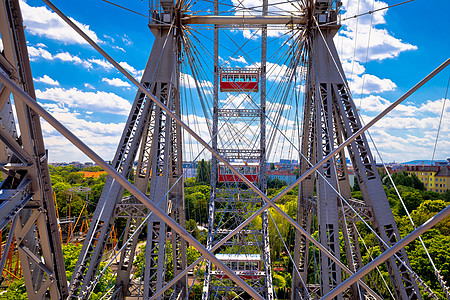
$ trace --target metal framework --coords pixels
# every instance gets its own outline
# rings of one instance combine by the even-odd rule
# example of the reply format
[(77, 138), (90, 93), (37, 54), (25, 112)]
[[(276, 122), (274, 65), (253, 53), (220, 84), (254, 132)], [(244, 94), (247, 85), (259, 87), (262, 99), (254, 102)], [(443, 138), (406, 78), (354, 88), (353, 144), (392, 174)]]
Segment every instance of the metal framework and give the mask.
[[(182, 173), (181, 135), (179, 126), (161, 108), (156, 106), (145, 94), (139, 91), (136, 97), (112, 165), (119, 173), (128, 178), (137, 157), (136, 173), (134, 185), (160, 208), (180, 224), (185, 227), (184, 214), (183, 183), (177, 180)], [(108, 177), (97, 207), (70, 285), (70, 295), (77, 299), (87, 299), (95, 285), (96, 276), (111, 228), (117, 218), (126, 218), (126, 225), (123, 236), (123, 242), (128, 241), (125, 250), (121, 252), (115, 286), (112, 298), (120, 299), (130, 295), (140, 295), (136, 287), (131, 286), (131, 269), (139, 234), (135, 232), (148, 213), (147, 209), (133, 197), (122, 198), (124, 189), (113, 177)], [(176, 115), (180, 116), (178, 89), (179, 71), (178, 66), (179, 38), (170, 27), (160, 26), (154, 23), (150, 24), (155, 40), (141, 83)], [(164, 221), (153, 213), (148, 219), (147, 241), (145, 251), (145, 268), (143, 276), (144, 288), (141, 296), (148, 298), (161, 289), (165, 279), (166, 267), (164, 263), (168, 255), (173, 255), (174, 275), (186, 267), (186, 243), (175, 231), (171, 236), (172, 253), (167, 252), (166, 237), (168, 229)], [(174, 7), (171, 1), (161, 2), (162, 8), (161, 14), (172, 17), (174, 13)], [(186, 279), (178, 283), (173, 293), (179, 298), (186, 294), (187, 284)]]
[[(0, 229), (4, 228), (9, 221), (13, 221), (9, 235), (15, 235), (16, 245), (18, 249), (21, 261), (23, 273), (29, 299), (39, 299), (49, 296), (54, 299), (63, 298), (68, 294), (68, 290), (56, 212), (47, 161), (47, 155), (43, 140), (39, 117), (23, 101), (4, 84), (0, 84), (1, 127), (0, 132), (1, 145), (0, 156), (0, 169), (4, 179), (0, 187), (1, 192)], [(2, 1), (0, 5), (0, 31), (4, 49), (0, 57), (0, 72), (6, 74), (28, 94), (31, 98), (36, 99), (29, 61), (21, 13), (18, 1)], [(15, 120), (12, 111), (12, 98), (17, 114), (17, 120)], [(10, 249), (12, 240), (8, 238), (6, 249)]]
[[(352, 272), (356, 272), (363, 266), (356, 226), (357, 221), (368, 221), (383, 240), (379, 242), (381, 248), (386, 250), (386, 245), (393, 246), (400, 238), (399, 233), (365, 136), (362, 134), (346, 147), (363, 195), (364, 201), (352, 200), (344, 149), (338, 151), (334, 157), (319, 168), (317, 173), (303, 181), (299, 190), (298, 213), (297, 221), (310, 233), (313, 225), (312, 219), (316, 221), (319, 234), (319, 242), (327, 248), (335, 257), (340, 258), (340, 249), (339, 232), (343, 234), (347, 264)], [(362, 128), (356, 109), (348, 89), (348, 85), (334, 45), (333, 38), (340, 27), (336, 23), (336, 11), (325, 1), (317, 1), (315, 5), (314, 24), (310, 38), (310, 43), (304, 115), (301, 161), (301, 174), (305, 173), (311, 166), (325, 157), (345, 140)], [(414, 280), (404, 248), (386, 262), (397, 299), (422, 299), (417, 284)], [(295, 263), (300, 271), (301, 279), (295, 271), (293, 275), (293, 299), (303, 299), (307, 293), (304, 283), (308, 283), (308, 270), (310, 249), (309, 244), (301, 234), (297, 231), (296, 240)], [(320, 295), (326, 294), (342, 282), (342, 272), (337, 264), (319, 252), (320, 266)], [(344, 293), (336, 297), (341, 300), (348, 293), (353, 300), (362, 297), (367, 293), (355, 283)], [(353, 212), (349, 214), (349, 206), (357, 210), (358, 218)], [(311, 210), (311, 203), (316, 207)]]
[[(272, 207), (296, 228), (296, 246), (294, 260), (300, 274), (293, 274), (293, 299), (307, 298), (309, 247), (320, 250), (320, 287), (316, 293), (328, 299), (371, 297), (379, 298), (366, 284), (363, 277), (385, 259), (397, 299), (422, 299), (403, 246), (450, 214), (449, 207), (399, 242), (400, 237), (363, 132), (449, 64), (450, 59), (364, 127), (359, 120), (332, 39), (340, 26), (336, 25), (339, 2), (325, 0), (309, 1), (309, 8), (297, 16), (283, 17), (267, 16), (268, 2), (263, 0), (262, 16), (245, 18), (230, 16), (218, 16), (218, 0), (214, 2), (214, 16), (191, 16), (182, 14), (172, 0), (161, 0), (151, 10), (152, 20), (149, 25), (156, 38), (141, 83), (133, 78), (48, 0), (43, 0), (139, 88), (111, 167), (36, 103), (19, 4), (18, 0), (2, 0), (0, 10), (0, 31), (4, 50), (0, 57), (0, 169), (5, 179), (1, 183), (0, 230), (13, 221), (5, 249), (11, 248), (14, 234), (20, 256), (29, 299), (88, 299), (98, 281), (99, 269), (111, 229), (118, 218), (126, 219), (115, 286), (106, 297), (118, 299), (137, 294), (145, 299), (164, 298), (182, 299), (187, 296), (187, 272), (206, 257), (208, 261), (202, 299), (208, 299), (216, 292), (243, 291), (256, 299), (274, 299), (270, 262), (267, 207)], [(298, 24), (309, 32), (307, 43), (309, 50), (300, 178), (271, 200), (265, 195), (266, 153), (266, 79), (267, 24)], [(43, 117), (109, 173), (69, 286), (66, 278), (57, 219), (39, 116)], [(180, 119), (179, 83), (182, 24), (214, 24), (214, 105), (212, 141), (211, 147)], [(218, 93), (218, 55), (219, 25), (258, 25), (262, 30), (260, 81), (260, 106), (257, 110), (219, 108)], [(185, 230), (182, 172), (181, 127), (212, 153), (210, 222), (207, 250)], [(220, 121), (232, 118), (259, 119), (259, 149), (219, 149)], [(212, 254), (230, 245), (239, 247), (248, 253), (260, 249), (265, 280), (245, 282)], [(355, 227), (362, 220), (370, 224), (381, 238), (380, 246), (385, 252), (373, 262), (363, 267)], [(144, 217), (148, 226), (142, 294), (130, 279), (130, 271)], [(288, 217), (274, 202), (300, 183), (297, 222)], [(257, 186), (234, 168), (229, 159), (254, 160), (260, 163), (260, 179)], [(344, 146), (348, 151), (364, 197), (363, 201), (352, 199), (346, 170)], [(217, 186), (217, 172), (219, 162), (228, 167), (249, 189), (242, 189), (241, 185)], [(198, 249), (203, 256), (190, 266), (186, 266), (186, 241)], [(218, 267), (229, 279), (225, 286), (213, 282), (211, 265)], [(165, 283), (166, 257), (173, 256), (173, 281)], [(348, 268), (340, 262), (339, 231), (343, 234)], [(229, 214), (236, 223), (231, 226), (220, 227), (217, 214)], [(137, 164), (134, 186), (127, 180), (136, 158)], [(262, 230), (252, 230), (251, 222), (261, 215)], [(319, 242), (310, 235), (316, 222), (319, 233)], [(12, 98), (17, 114), (17, 121), (12, 114)], [(133, 194), (129, 197), (122, 197), (125, 189)], [(343, 282), (342, 275), (346, 273), (352, 277)], [(236, 191), (247, 196), (235, 198)], [(169, 243), (173, 252), (167, 252)], [(0, 266), (4, 266), (3, 254)]]
[[(245, 164), (250, 163), (259, 165), (258, 181), (258, 187), (262, 192), (266, 192), (266, 122), (265, 118), (266, 96), (266, 72), (267, 32), (266, 26), (262, 24), (261, 51), (261, 63), (259, 69), (229, 69), (223, 70), (218, 65), (219, 49), (219, 27), (215, 24), (214, 31), (214, 87), (212, 144), (214, 149), (230, 162)], [(265, 203), (261, 197), (239, 184), (239, 179), (218, 183), (218, 161), (213, 156), (211, 167), (211, 184), (209, 208), (209, 220), (207, 244), (207, 248), (211, 249), (217, 242), (231, 232), (249, 216)], [(262, 266), (260, 275), (252, 278), (247, 278), (247, 282), (267, 299), (274, 299), (274, 295), (271, 271), (268, 223), (268, 216), (265, 210), (261, 215), (261, 229), (255, 229), (253, 224), (239, 230), (234, 237), (227, 242), (217, 251), (224, 252), (228, 255), (245, 255), (250, 256), (256, 254), (260, 257)], [(218, 96), (219, 76), (233, 72), (259, 74), (260, 90), (257, 86), (249, 89), (238, 87), (230, 91), (237, 95), (243, 94), (246, 99), (250, 99), (259, 91), (260, 101), (258, 109), (249, 109), (243, 104), (236, 108), (230, 108), (225, 105), (219, 106)], [(214, 268), (209, 260), (206, 265), (202, 299), (213, 299), (226, 297), (231, 290), (239, 295), (244, 291), (231, 281), (222, 277), (216, 278)], [(245, 138), (245, 132), (233, 131), (234, 138), (230, 137), (226, 124), (232, 126), (230, 119), (244, 126), (251, 125), (258, 127), (259, 141), (258, 146), (248, 149), (250, 145), (239, 142)], [(262, 15), (267, 16), (268, 2), (263, 0)], [(216, 15), (218, 12), (218, 0), (214, 4)]]

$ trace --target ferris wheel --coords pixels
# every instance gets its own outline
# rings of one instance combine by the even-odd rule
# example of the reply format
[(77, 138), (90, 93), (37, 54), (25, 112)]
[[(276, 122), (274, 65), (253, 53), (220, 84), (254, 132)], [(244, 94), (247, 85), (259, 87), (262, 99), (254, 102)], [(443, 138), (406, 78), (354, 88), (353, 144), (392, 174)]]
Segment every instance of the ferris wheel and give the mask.
[[(31, 258), (31, 265), (45, 275), (29, 277), (28, 286), (40, 287), (53, 298), (88, 299), (112, 263), (117, 266), (103, 298), (184, 299), (195, 297), (205, 299), (278, 299), (287, 297), (280, 294), (280, 273), (290, 278), (289, 294), (292, 299), (385, 299), (423, 299), (421, 288), (431, 297), (438, 298), (411, 267), (399, 232), (373, 158), (365, 131), (407, 97), (401, 98), (367, 125), (362, 124), (333, 40), (341, 26), (342, 2), (333, 0), (270, 1), (150, 1), (149, 26), (155, 38), (148, 61), (140, 82), (133, 77), (48, 0), (42, 0), (139, 88), (114, 157), (110, 166), (63, 127), (57, 127), (109, 173), (70, 282), (66, 283), (60, 250), (52, 261), (57, 276)], [(183, 161), (198, 167), (203, 159), (210, 160), (207, 205), (200, 210), (185, 199)], [(271, 161), (279, 160), (298, 161), (298, 176), (281, 189), (274, 183), (284, 168), (268, 177)], [(108, 253), (105, 248), (113, 226), (123, 224), (120, 241), (114, 252)], [(362, 197), (357, 199), (352, 195), (348, 171), (349, 162), (353, 166)], [(185, 229), (190, 219), (205, 230), (203, 244)], [(141, 274), (133, 274), (133, 261), (140, 251), (144, 253)], [(382, 258), (370, 257), (375, 248), (387, 252), (383, 269), (378, 268)], [(46, 118), (46, 114), (20, 94), (31, 110)], [(447, 65), (448, 61), (412, 89), (410, 94)], [(435, 265), (437, 279), (448, 296), (448, 290)], [(51, 213), (46, 218), (50, 230), (57, 222)], [(13, 84), (2, 74), (2, 82), (17, 94)], [(134, 183), (127, 182), (136, 161)], [(18, 38), (17, 49), (25, 48), (24, 40)], [(145, 247), (139, 251), (138, 244), (145, 235)], [(193, 250), (196, 254), (193, 262), (188, 259)], [(58, 282), (54, 288), (50, 279), (55, 277)], [(125, 188), (131, 192), (132, 196), (124, 196)], [(58, 234), (52, 237), (58, 248)], [(9, 8), (9, 1), (4, 1), (4, 7)], [(51, 117), (49, 124), (58, 124)]]

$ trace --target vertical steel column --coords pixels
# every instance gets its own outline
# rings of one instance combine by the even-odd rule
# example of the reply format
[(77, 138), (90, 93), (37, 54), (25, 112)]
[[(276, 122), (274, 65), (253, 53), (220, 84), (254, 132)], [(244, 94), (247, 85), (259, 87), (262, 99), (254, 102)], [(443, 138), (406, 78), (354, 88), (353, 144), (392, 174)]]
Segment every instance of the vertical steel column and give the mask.
[[(212, 147), (216, 152), (218, 149), (218, 109), (219, 73), (219, 66), (218, 62), (219, 52), (219, 25), (214, 25), (214, 68), (213, 91), (213, 111), (212, 134)], [(211, 163), (210, 196), (208, 211), (209, 215), (209, 221), (207, 241), (207, 249), (210, 250), (213, 245), (213, 238), (216, 228), (214, 227), (215, 213), (215, 207), (216, 191), (218, 168), (218, 161), (216, 157), (212, 155)], [(210, 261), (206, 261), (205, 272), (205, 277), (202, 295), (202, 299), (205, 300), (209, 299), (210, 294), (211, 276), (212, 265)], [(214, 0), (214, 15), (218, 15), (219, 5), (218, 0)]]
[[(262, 25), (261, 44), (261, 55), (260, 78), (260, 149), (261, 153), (260, 160), (260, 174), (259, 172), (260, 184), (259, 189), (266, 194), (267, 188), (267, 182), (266, 177), (267, 169), (266, 146), (266, 71), (267, 49), (267, 25)], [(262, 224), (262, 257), (266, 276), (265, 280), (266, 294), (266, 299), (273, 300), (274, 296), (271, 267), (269, 236), (269, 226), (268, 211), (266, 211), (261, 214)], [(267, 17), (268, 11), (268, 0), (263, 0), (263, 8), (262, 15)], [(266, 203), (262, 198), (262, 206)]]
[[(11, 228), (10, 235), (14, 231), (24, 273), (24, 277), (28, 298), (33, 299), (41, 299), (45, 297), (55, 299), (63, 298), (68, 295), (67, 283), (56, 212), (50, 180), (47, 156), (42, 134), (39, 116), (13, 92), (18, 124), (21, 134), (18, 138), (12, 118), (2, 133), (8, 135), (3, 137), (1, 145), (3, 154), (10, 154), (9, 158), (2, 155), (4, 162), (13, 164), (4, 166), (8, 173), (1, 185), (2, 214), (10, 215), (6, 218), (17, 218), (15, 228)], [(33, 80), (29, 61), (22, 17), (19, 2), (15, 0), (2, 0), (0, 4), (0, 33), (4, 49), (0, 55), (1, 73), (4, 69), (8, 74), (31, 98), (35, 99)], [(0, 92), (0, 100), (1, 108), (11, 106), (10, 99), (10, 90), (2, 85)], [(10, 142), (6, 151), (4, 141)]]

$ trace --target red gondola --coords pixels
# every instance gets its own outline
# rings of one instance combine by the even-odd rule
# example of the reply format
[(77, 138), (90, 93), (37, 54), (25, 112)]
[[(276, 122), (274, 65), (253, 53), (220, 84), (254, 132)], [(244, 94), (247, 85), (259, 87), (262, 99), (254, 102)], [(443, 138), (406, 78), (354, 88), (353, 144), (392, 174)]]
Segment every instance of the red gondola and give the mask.
[(220, 92), (259, 92), (259, 70), (254, 68), (230, 68), (228, 69), (220, 69)]
[[(251, 182), (259, 182), (259, 163), (233, 163), (232, 165)], [(227, 167), (223, 163), (219, 163), (219, 167), (218, 182), (242, 182), (242, 180), (236, 175)]]
[[(260, 254), (216, 254), (216, 257), (239, 276), (240, 278), (245, 279), (253, 279), (253, 280), (262, 278), (264, 274), (261, 270), (261, 258)], [(218, 279), (223, 279), (228, 277), (225, 273), (216, 267), (210, 273)]]

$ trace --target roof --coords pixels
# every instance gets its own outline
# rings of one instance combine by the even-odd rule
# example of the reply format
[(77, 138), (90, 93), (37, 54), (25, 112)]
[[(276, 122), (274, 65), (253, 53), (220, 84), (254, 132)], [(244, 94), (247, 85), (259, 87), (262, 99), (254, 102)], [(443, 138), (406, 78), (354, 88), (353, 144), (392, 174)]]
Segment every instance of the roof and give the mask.
[(428, 172), (437, 172), (439, 171), (441, 167), (439, 166), (406, 166), (406, 171), (411, 171)]
[(79, 173), (83, 173), (86, 179), (87, 178), (91, 177), (95, 178), (98, 178), (100, 175), (105, 174), (108, 172), (102, 171), (93, 172), (87, 171), (79, 171)]
[(271, 170), (273, 171), (268, 171), (267, 174), (270, 175), (275, 175), (290, 176), (294, 176), (296, 175), (291, 172), (292, 171), (284, 170)]
[[(261, 163), (251, 162), (246, 162), (248, 163), (243, 162), (235, 163), (237, 162), (234, 162), (230, 163), (230, 164), (235, 167), (250, 166), (259, 166), (260, 164)], [(222, 166), (226, 165), (222, 162), (219, 162), (220, 167), (221, 166)]]
[(450, 177), (450, 167), (448, 166), (444, 167), (441, 167), (439, 171), (435, 175), (435, 177)]
[(261, 258), (260, 254), (216, 254), (216, 256), (219, 260), (224, 261), (259, 261), (262, 259)]

